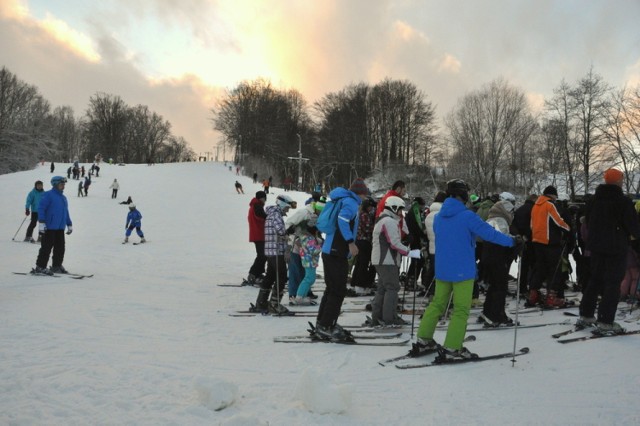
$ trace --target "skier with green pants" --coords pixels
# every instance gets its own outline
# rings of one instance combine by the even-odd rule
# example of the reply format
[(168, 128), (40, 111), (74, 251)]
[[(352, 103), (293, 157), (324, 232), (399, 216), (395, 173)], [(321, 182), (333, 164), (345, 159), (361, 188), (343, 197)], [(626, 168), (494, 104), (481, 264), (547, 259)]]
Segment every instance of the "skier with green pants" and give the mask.
[[(444, 362), (454, 359), (465, 359), (478, 357), (462, 346), (465, 335), (472, 297), (473, 285), (476, 274), (475, 247), (476, 236), (501, 246), (512, 247), (520, 242), (509, 236), (497, 231), (466, 206), (469, 199), (468, 186), (464, 181), (457, 179), (447, 182), (446, 192), (448, 197), (444, 202), (439, 213), (435, 218), (434, 226), (437, 248), (435, 259), (436, 282), (434, 299), (424, 312), (417, 334), (417, 340), (412, 351), (415, 355), (437, 349), (439, 360)], [(439, 319), (446, 309), (452, 292), (453, 294), (453, 310), (443, 346), (436, 344), (433, 337)]]

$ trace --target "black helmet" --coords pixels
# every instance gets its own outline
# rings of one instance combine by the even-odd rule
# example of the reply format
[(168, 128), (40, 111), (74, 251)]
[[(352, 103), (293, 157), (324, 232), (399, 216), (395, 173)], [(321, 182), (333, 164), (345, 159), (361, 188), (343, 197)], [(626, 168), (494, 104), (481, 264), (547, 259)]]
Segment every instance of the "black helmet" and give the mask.
[(465, 203), (468, 199), (468, 194), (469, 188), (467, 184), (463, 180), (459, 179), (454, 179), (447, 182), (447, 186), (446, 191), (447, 195), (452, 196), (458, 196), (464, 200)]

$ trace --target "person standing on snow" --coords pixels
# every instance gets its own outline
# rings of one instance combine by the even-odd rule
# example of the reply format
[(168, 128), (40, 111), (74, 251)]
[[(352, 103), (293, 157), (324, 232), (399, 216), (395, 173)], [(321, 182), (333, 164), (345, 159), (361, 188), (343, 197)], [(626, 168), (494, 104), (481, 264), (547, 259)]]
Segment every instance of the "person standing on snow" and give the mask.
[[(411, 249), (402, 243), (401, 238), (400, 222), (405, 205), (404, 201), (400, 197), (392, 196), (386, 199), (385, 208), (374, 228), (372, 239), (373, 244), (372, 253), (372, 262), (376, 269), (379, 279), (375, 297), (372, 303), (372, 325), (403, 325), (407, 323), (396, 313), (398, 298), (398, 292), (400, 288), (399, 275), (401, 256), (408, 256)], [(420, 249), (411, 252), (411, 258), (421, 258)]]
[(370, 196), (362, 202), (360, 208), (356, 241), (356, 245), (358, 248), (358, 254), (355, 260), (350, 282), (351, 286), (347, 288), (346, 296), (351, 297), (374, 295), (376, 271), (375, 268), (371, 263), (372, 243), (372, 237), (374, 226), (374, 219), (376, 207), (375, 201)]
[[(267, 216), (265, 222), (265, 254), (267, 258), (267, 272), (265, 277), (260, 285), (260, 289), (255, 304), (250, 310), (260, 312), (268, 312), (280, 315), (286, 315), (289, 310), (280, 303), (284, 291), (284, 287), (287, 280), (287, 268), (285, 254), (287, 243), (285, 224), (283, 218), (294, 204), (293, 199), (287, 195), (279, 195), (276, 199), (276, 205), (268, 206), (265, 210)], [(272, 290), (275, 282), (276, 286)]]
[(129, 213), (127, 214), (126, 223), (125, 230), (126, 228), (125, 237), (123, 244), (129, 243), (129, 237), (135, 228), (137, 235), (141, 238), (140, 243), (145, 243), (146, 241), (144, 234), (141, 229), (141, 221), (142, 217), (141, 212), (137, 210), (136, 205), (133, 203), (129, 205)]
[[(622, 190), (625, 175), (617, 169), (608, 169), (604, 174), (605, 183), (597, 187), (593, 198), (587, 207), (586, 218), (588, 232), (587, 247), (590, 252), (590, 279), (580, 304), (580, 317), (576, 325), (583, 327), (596, 326), (596, 331), (601, 334), (615, 334), (624, 333), (624, 329), (614, 321), (620, 294), (620, 285), (626, 271), (627, 261), (627, 251), (631, 237), (633, 249), (640, 252), (640, 225), (632, 201), (625, 196)], [(599, 295), (602, 295), (598, 308), (597, 325), (594, 316)]]
[[(475, 245), (478, 236), (484, 240), (508, 247), (516, 246), (516, 240), (497, 231), (464, 205), (469, 201), (468, 186), (463, 180), (455, 179), (447, 182), (447, 197), (434, 221), (434, 227), (437, 246), (436, 257), (436, 286), (434, 298), (424, 312), (417, 334), (417, 341), (414, 345), (412, 351), (415, 355), (429, 351), (438, 350), (438, 359), (444, 362), (453, 359), (466, 359), (478, 357), (462, 345), (465, 336), (472, 297), (474, 280), (476, 276)], [(436, 344), (433, 337), (438, 321), (446, 308), (452, 293), (454, 306), (444, 343), (442, 346)]]
[[(67, 198), (63, 194), (67, 179), (61, 176), (54, 176), (51, 180), (52, 189), (44, 193), (41, 198), (38, 209), (39, 232), (41, 235), (41, 245), (36, 262), (36, 266), (33, 272), (37, 274), (53, 275), (55, 273), (68, 273), (62, 265), (64, 259), (65, 249), (65, 227), (67, 230), (66, 235), (72, 234), (72, 222), (69, 214)], [(46, 269), (52, 251), (53, 249), (52, 265), (50, 269)]]
[(247, 217), (249, 225), (249, 241), (254, 243), (256, 253), (256, 257), (249, 271), (246, 282), (250, 285), (260, 284), (264, 278), (265, 266), (267, 259), (265, 255), (265, 220), (267, 216), (264, 209), (267, 196), (264, 191), (257, 191), (254, 198), (250, 202), (250, 206)]
[(117, 198), (117, 193), (119, 189), (120, 186), (116, 178), (114, 180), (110, 187), (108, 188), (112, 189), (112, 194), (111, 198), (113, 199)]
[(86, 176), (84, 182), (84, 195), (87, 196), (88, 196), (88, 189), (92, 182), (91, 183), (91, 178), (88, 176)]
[(329, 196), (333, 203), (337, 201), (340, 205), (335, 207), (340, 208), (333, 231), (327, 234), (322, 249), (322, 257), (324, 269), (326, 288), (322, 297), (317, 317), (315, 333), (318, 337), (334, 341), (350, 341), (354, 339), (349, 332), (336, 323), (345, 297), (349, 266), (347, 258), (357, 256), (358, 249), (355, 243), (355, 233), (358, 228), (358, 211), (360, 203), (370, 194), (363, 178), (357, 178), (352, 183), (349, 189), (337, 188), (330, 192)]
[[(35, 182), (34, 187), (27, 195), (25, 207), (25, 215), (27, 216), (31, 215), (31, 220), (27, 228), (24, 241), (34, 243), (36, 242), (33, 238), (33, 233), (38, 221), (38, 209), (40, 200), (43, 194), (43, 182), (39, 180)], [(39, 233), (37, 241), (41, 241), (41, 237)]]

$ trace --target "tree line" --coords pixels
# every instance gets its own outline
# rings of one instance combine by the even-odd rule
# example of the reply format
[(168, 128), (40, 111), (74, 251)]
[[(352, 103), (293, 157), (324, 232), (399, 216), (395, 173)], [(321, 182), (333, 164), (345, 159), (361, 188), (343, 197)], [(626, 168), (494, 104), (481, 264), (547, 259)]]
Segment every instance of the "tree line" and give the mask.
[(89, 100), (89, 105), (83, 116), (77, 118), (70, 106), (53, 107), (39, 92), (38, 88), (21, 80), (4, 66), (0, 70), (0, 174), (30, 169), (40, 158), (58, 162), (69, 162), (76, 158), (82, 161), (91, 161), (98, 152), (105, 158), (112, 158), (115, 162), (140, 163), (149, 161), (170, 162), (194, 160), (195, 155), (184, 138), (172, 134), (170, 123), (144, 105), (129, 106), (119, 96), (103, 93), (95, 93)]
[(223, 143), (235, 151), (235, 160), (249, 175), (255, 171), (278, 178), (297, 177), (299, 148), (307, 159), (302, 170), (303, 189), (308, 190), (321, 181), (328, 187), (347, 185), (353, 177), (384, 176), (388, 170), (403, 170), (397, 178), (413, 179), (417, 187), (440, 186), (449, 178), (464, 178), (478, 196), (508, 190), (522, 195), (539, 191), (548, 184), (563, 186), (572, 200), (593, 189), (601, 180), (601, 170), (617, 166), (626, 173), (626, 192), (638, 192), (640, 184), (634, 176), (640, 165), (640, 87), (615, 89), (591, 69), (574, 84), (561, 80), (550, 99), (545, 99), (543, 111), (534, 112), (523, 90), (500, 78), (462, 96), (442, 120), (442, 128), (438, 127), (435, 108), (426, 95), (409, 81), (386, 79), (374, 85), (364, 83), (352, 84), (309, 105), (297, 90), (278, 90), (267, 80), (244, 81), (228, 91), (211, 110), (213, 128), (223, 134)]

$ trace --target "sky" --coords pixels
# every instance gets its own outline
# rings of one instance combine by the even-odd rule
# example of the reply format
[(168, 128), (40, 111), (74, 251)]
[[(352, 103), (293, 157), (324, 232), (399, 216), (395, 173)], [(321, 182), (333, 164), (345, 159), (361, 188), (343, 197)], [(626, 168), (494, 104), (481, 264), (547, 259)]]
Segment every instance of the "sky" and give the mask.
[(214, 151), (221, 138), (212, 128), (210, 111), (223, 95), (242, 81), (266, 77), (279, 89), (297, 89), (310, 104), (353, 83), (366, 82), (374, 85), (385, 78), (409, 80), (415, 84), (435, 106), (438, 117), (445, 117), (465, 94), (501, 77), (525, 92), (534, 111), (539, 111), (563, 79), (571, 84), (587, 74), (591, 67), (609, 84), (619, 88), (640, 83), (640, 2), (636, 0), (345, 0), (109, 0), (0, 0), (0, 63), (23, 80), (38, 87), (53, 106), (71, 105), (78, 116), (85, 113), (90, 97), (100, 91), (119, 96), (130, 105), (145, 104), (171, 122), (174, 135), (185, 137), (197, 154)]

